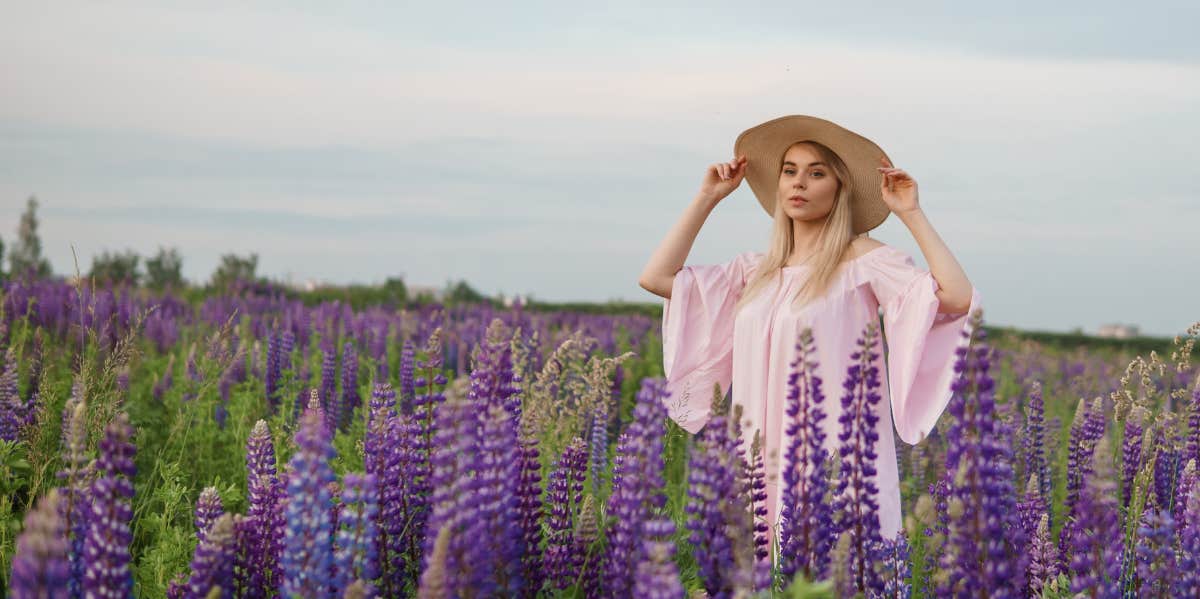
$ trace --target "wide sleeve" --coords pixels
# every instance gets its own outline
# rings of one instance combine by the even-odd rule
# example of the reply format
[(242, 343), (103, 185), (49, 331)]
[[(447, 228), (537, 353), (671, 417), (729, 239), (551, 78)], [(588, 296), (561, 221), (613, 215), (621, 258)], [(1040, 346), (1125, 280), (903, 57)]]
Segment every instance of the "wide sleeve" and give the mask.
[(935, 294), (940, 287), (929, 270), (917, 267), (911, 256), (890, 246), (880, 250), (880, 256), (874, 263), (871, 286), (883, 310), (884, 331), (887, 347), (887, 375), (893, 417), (899, 437), (908, 444), (916, 444), (927, 436), (949, 403), (957, 349), (968, 344), (969, 315), (981, 306), (981, 295), (973, 285), (969, 309), (963, 313), (938, 313), (939, 300)]
[(732, 361), (734, 308), (746, 283), (746, 276), (754, 257), (753, 252), (746, 252), (725, 263), (712, 265), (687, 265), (675, 275), (670, 298), (664, 300), (662, 328), (664, 370), (669, 395), (665, 400), (669, 416), (690, 433), (697, 433), (709, 419), (715, 384), (719, 384), (723, 394), (728, 391), (732, 380)]

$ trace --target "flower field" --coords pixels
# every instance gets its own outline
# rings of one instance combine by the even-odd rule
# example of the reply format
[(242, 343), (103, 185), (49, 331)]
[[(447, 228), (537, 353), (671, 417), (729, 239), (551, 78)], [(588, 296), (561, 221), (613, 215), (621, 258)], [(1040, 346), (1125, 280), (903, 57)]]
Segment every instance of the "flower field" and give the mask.
[[(991, 337), (979, 313), (956, 363), (953, 396), (934, 433), (918, 445), (898, 444), (905, 528), (897, 538), (881, 537), (876, 509), (874, 409), (883, 399), (871, 355), (885, 351), (878, 327), (863, 330), (844, 381), (821, 381), (810, 358), (820, 341), (807, 332), (796, 340), (786, 454), (765, 458), (785, 462), (783, 518), (775, 541), (765, 525), (765, 465), (756, 439), (743, 440), (739, 413), (715, 396), (713, 419), (693, 438), (666, 417), (659, 320), (647, 317), (430, 304), (398, 309), (327, 301), (312, 306), (259, 288), (194, 300), (126, 288), (94, 289), (53, 280), (7, 282), (0, 305), (0, 581), (12, 597), (662, 597), (1200, 597), (1200, 370), (1190, 360), (1200, 322), (1159, 352), (1062, 350), (1010, 335)], [(826, 438), (819, 425), (831, 401), (844, 407), (837, 438)]]

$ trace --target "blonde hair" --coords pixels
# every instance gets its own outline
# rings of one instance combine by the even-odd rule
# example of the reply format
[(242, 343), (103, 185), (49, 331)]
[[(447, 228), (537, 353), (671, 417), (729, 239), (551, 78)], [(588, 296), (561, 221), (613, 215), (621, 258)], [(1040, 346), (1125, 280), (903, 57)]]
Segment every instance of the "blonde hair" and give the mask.
[[(778, 159), (777, 172), (781, 173), (786, 151), (798, 145), (806, 145), (815, 151), (823, 162), (827, 164), (839, 183), (833, 206), (818, 235), (815, 254), (809, 259), (809, 275), (791, 300), (796, 307), (802, 307), (827, 291), (853, 239), (858, 236), (853, 233), (851, 199), (853, 191), (848, 168), (841, 158), (826, 146), (815, 141), (801, 141), (790, 145)], [(795, 248), (793, 221), (785, 212), (783, 203), (776, 199), (768, 250), (758, 265), (755, 273), (747, 283), (741, 297), (735, 306), (735, 312), (752, 299), (767, 283), (770, 277), (781, 277), (783, 267)]]

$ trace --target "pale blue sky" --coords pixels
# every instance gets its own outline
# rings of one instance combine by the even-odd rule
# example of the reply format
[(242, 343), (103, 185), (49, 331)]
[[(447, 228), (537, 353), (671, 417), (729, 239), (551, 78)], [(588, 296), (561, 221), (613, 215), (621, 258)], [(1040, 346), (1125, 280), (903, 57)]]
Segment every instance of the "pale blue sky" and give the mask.
[[(1193, 144), (1200, 136), (1200, 42), (1192, 31), (1200, 15), (1195, 3), (959, 3), (653, 3), (485, 5), (481, 3), (329, 3), (182, 4), (111, 2), (9, 6), (0, 34), (0, 237), (10, 244), (26, 196), (40, 197), (44, 248), (57, 273), (72, 271), (71, 243), (85, 270), (96, 252), (129, 248), (149, 255), (161, 244), (180, 247), (188, 279), (205, 279), (223, 252), (258, 253), (263, 275), (374, 283), (398, 274), (414, 285), (438, 285), (463, 277), (485, 293), (530, 293), (547, 300), (659, 300), (635, 283), (644, 263), (696, 191), (706, 165), (731, 158), (733, 140), (743, 129), (784, 114), (811, 114), (831, 119), (876, 141), (919, 182), (923, 209), (984, 297), (985, 318), (993, 324), (1062, 331), (1114, 323), (1137, 324), (1148, 334), (1175, 335), (1200, 318), (1200, 191)], [(687, 262), (714, 263), (765, 245), (769, 221), (745, 185), (712, 212)], [(892, 217), (872, 235), (924, 260), (907, 229)]]

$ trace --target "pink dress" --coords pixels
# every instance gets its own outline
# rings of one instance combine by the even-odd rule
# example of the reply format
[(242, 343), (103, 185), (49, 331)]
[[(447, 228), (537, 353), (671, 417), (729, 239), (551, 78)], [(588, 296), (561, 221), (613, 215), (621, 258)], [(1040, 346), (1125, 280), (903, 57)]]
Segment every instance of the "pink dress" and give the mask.
[(967, 315), (981, 305), (979, 291), (974, 288), (968, 313), (938, 314), (937, 283), (929, 270), (916, 267), (910, 255), (884, 244), (842, 264), (826, 294), (797, 312), (787, 302), (804, 280), (808, 265), (784, 266), (781, 279), (773, 279), (735, 316), (733, 308), (763, 254), (749, 251), (718, 265), (687, 265), (675, 276), (670, 299), (664, 300), (663, 321), (664, 370), (670, 395), (666, 400), (669, 416), (690, 433), (697, 433), (709, 419), (714, 382), (727, 392), (732, 381), (732, 403), (743, 406), (744, 446), (748, 452), (756, 429), (762, 432), (767, 478), (768, 523), (777, 536), (782, 494), (782, 455), (788, 446), (786, 404), (788, 380), (801, 328), (812, 327), (823, 394), (825, 446), (836, 457), (843, 385), (856, 341), (869, 321), (877, 322), (881, 305), (887, 356), (878, 346), (880, 382), (877, 464), (881, 534), (893, 539), (902, 526), (898, 469), (892, 423), (902, 440), (913, 445), (927, 436), (950, 400), (956, 348), (967, 342), (960, 334), (969, 327)]

